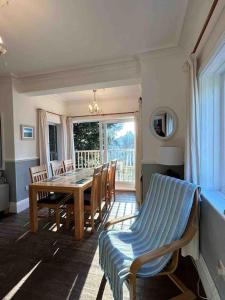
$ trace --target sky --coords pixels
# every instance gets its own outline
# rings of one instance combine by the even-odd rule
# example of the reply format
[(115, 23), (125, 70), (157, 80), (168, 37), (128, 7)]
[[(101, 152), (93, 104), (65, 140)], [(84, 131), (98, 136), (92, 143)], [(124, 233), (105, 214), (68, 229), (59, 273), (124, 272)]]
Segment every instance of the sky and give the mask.
[(116, 137), (117, 138), (124, 136), (128, 133), (126, 132), (132, 131), (130, 132), (134, 133), (134, 122), (123, 122), (125, 123), (121, 123), (123, 124), (123, 128), (117, 132)]

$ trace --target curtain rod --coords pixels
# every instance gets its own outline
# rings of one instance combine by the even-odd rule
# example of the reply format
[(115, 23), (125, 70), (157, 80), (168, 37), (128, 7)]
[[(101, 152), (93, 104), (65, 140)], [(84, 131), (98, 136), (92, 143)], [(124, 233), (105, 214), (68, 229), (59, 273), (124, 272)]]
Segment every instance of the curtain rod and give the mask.
[(198, 38), (193, 50), (191, 54), (197, 53), (196, 52), (201, 41), (204, 34), (209, 23), (215, 9), (217, 5), (219, 0), (214, 0), (211, 7), (205, 22), (201, 31)]
[(129, 111), (131, 112), (127, 112), (113, 113), (103, 114), (93, 115), (89, 115), (91, 114), (87, 115), (74, 116), (70, 116), (68, 117), (75, 118), (79, 118), (83, 117), (83, 118), (87, 117), (91, 117), (104, 116), (109, 116), (120, 115), (129, 114), (133, 114), (137, 112), (140, 112), (138, 111)]
[(39, 108), (37, 109), (39, 110), (43, 110), (48, 113), (59, 116), (62, 116), (62, 114), (60, 114), (49, 111)]

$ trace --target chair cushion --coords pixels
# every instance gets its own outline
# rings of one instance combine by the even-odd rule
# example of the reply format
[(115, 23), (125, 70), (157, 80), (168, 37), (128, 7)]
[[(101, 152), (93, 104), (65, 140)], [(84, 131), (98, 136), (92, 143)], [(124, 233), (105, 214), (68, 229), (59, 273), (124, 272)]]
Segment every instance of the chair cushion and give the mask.
[(48, 195), (48, 196), (41, 198), (43, 199), (38, 200), (38, 203), (54, 204), (58, 204), (61, 201), (66, 197), (69, 195), (65, 193), (51, 193), (49, 194)]
[(90, 194), (91, 194), (91, 189), (92, 191), (91, 187), (87, 189), (86, 188), (85, 193)]
[(84, 205), (86, 206), (90, 206), (91, 204), (91, 194), (90, 193), (85, 191), (84, 194)]

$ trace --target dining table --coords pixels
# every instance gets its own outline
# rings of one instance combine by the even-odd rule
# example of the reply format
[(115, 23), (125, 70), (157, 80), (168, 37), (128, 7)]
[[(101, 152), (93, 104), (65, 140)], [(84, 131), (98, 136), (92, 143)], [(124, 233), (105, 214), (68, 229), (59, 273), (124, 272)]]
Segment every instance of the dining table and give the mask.
[(84, 233), (84, 191), (92, 186), (93, 176), (93, 169), (87, 168), (85, 169), (79, 169), (52, 177), (46, 179), (40, 182), (32, 183), (29, 186), (29, 200), (30, 220), (31, 232), (37, 232), (38, 230), (38, 193), (43, 192), (67, 193), (73, 195), (74, 203), (74, 236), (75, 240), (82, 240)]

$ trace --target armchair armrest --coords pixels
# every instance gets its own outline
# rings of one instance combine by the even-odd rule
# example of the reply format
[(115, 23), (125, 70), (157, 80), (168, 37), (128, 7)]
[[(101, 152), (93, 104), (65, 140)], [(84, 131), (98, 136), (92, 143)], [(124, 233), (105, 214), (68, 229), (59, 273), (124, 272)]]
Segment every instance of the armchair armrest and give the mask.
[(122, 217), (111, 220), (107, 222), (106, 223), (104, 226), (104, 230), (109, 229), (107, 228), (115, 224), (125, 221), (130, 219), (135, 218), (138, 216), (136, 215), (129, 215), (131, 216)]
[(190, 227), (188, 229), (180, 240), (176, 240), (167, 245), (165, 245), (157, 249), (147, 252), (144, 254), (136, 258), (132, 263), (130, 269), (131, 274), (136, 274), (139, 268), (143, 265), (151, 261), (167, 254), (175, 251), (178, 250), (188, 244), (194, 236), (197, 230), (195, 227)]

